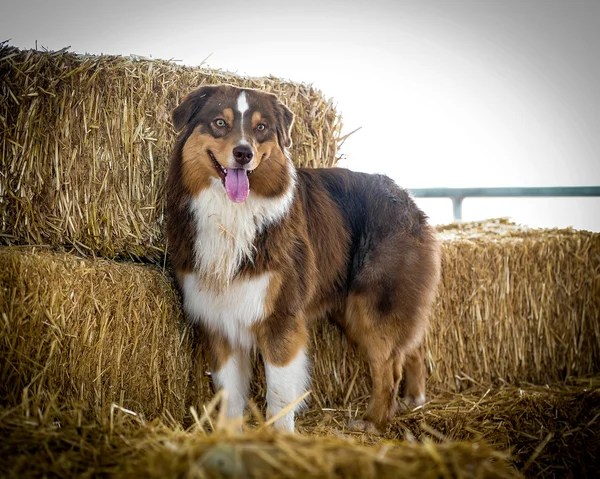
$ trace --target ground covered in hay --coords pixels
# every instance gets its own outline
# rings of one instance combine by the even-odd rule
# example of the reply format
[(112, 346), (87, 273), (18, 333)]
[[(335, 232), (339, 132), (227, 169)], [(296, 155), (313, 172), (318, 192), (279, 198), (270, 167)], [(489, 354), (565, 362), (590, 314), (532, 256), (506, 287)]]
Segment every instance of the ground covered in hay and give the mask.
[(345, 424), (362, 411), (366, 403), (361, 401), (340, 409), (311, 407), (302, 414), (297, 423), (298, 434), (291, 436), (278, 434), (265, 425), (258, 407), (251, 408), (245, 433), (236, 434), (218, 413), (217, 400), (208, 404), (200, 411), (194, 410), (183, 425), (167, 416), (148, 422), (134, 412), (115, 406), (105, 421), (87, 421), (75, 411), (61, 410), (59, 405), (38, 409), (34, 403), (0, 412), (0, 470), (8, 477), (42, 476), (65, 477), (101, 475), (111, 477), (418, 477), (426, 478), (481, 477), (595, 477), (600, 468), (600, 436), (597, 432), (600, 419), (600, 378), (591, 378), (553, 387), (522, 385), (491, 389), (473, 388), (460, 394), (438, 394), (423, 407), (399, 414), (382, 437), (349, 432)]
[[(477, 443), (482, 441), (499, 451), (510, 451), (511, 461), (518, 470), (531, 477), (594, 477), (600, 470), (600, 378), (573, 381), (568, 385), (543, 386), (523, 385), (519, 387), (506, 385), (498, 388), (473, 387), (462, 393), (438, 393), (422, 408), (399, 414), (382, 438), (362, 435), (359, 440), (365, 444), (376, 444), (383, 440), (417, 442), (430, 440), (442, 443), (462, 442)], [(366, 407), (366, 402), (349, 406), (345, 409), (321, 411), (308, 410), (298, 426), (302, 432), (304, 426), (309, 433), (332, 434)]]

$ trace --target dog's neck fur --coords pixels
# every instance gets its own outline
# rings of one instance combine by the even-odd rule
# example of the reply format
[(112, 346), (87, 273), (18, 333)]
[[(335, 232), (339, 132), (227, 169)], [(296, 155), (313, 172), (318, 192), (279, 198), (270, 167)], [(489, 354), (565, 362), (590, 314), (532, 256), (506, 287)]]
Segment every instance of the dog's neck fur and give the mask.
[(233, 203), (228, 197), (219, 179), (213, 179), (210, 187), (203, 190), (195, 197), (190, 199), (189, 208), (194, 219), (196, 234), (194, 248), (194, 257), (195, 271), (205, 286), (220, 292), (229, 285), (234, 278), (244, 260), (252, 261), (255, 238), (271, 225), (276, 224), (289, 212), (294, 197), (296, 178), (294, 166), (289, 162), (290, 185), (284, 195), (272, 198), (262, 197), (251, 191), (246, 201), (242, 203)]

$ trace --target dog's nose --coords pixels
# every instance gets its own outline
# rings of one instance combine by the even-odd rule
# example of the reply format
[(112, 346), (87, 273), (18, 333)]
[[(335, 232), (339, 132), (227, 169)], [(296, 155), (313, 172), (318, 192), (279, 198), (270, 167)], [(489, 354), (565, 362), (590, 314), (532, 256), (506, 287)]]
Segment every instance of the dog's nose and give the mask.
[(248, 163), (252, 160), (253, 156), (253, 151), (249, 146), (245, 145), (241, 145), (233, 148), (233, 154), (234, 158), (239, 164), (244, 165)]

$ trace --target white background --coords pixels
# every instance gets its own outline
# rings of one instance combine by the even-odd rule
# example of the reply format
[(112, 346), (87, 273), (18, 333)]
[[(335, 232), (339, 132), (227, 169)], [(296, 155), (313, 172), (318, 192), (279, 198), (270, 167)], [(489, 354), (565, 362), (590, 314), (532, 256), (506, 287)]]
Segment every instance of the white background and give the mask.
[[(231, 0), (220, 3), (202, 1), (59, 1), (3, 0), (0, 6), (0, 39), (22, 48), (43, 47), (56, 50), (68, 46), (77, 53), (135, 54), (147, 57), (178, 60), (191, 66), (200, 64), (252, 76), (272, 75), (314, 85), (335, 100), (344, 120), (346, 134), (360, 127), (343, 145), (341, 166), (361, 171), (386, 173), (404, 187), (555, 186), (600, 185), (600, 0), (517, 0), (313, 1), (300, 2)], [(466, 199), (463, 206), (464, 220), (504, 216), (532, 226), (570, 226), (600, 231), (600, 198), (580, 199)], [(422, 200), (418, 201), (436, 223), (452, 221), (450, 200)]]

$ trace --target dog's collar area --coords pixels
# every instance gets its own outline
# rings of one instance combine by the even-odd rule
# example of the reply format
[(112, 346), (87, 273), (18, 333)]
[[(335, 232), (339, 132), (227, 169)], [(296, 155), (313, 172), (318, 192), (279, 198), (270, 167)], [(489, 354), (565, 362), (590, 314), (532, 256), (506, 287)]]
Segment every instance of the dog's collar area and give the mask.
[[(224, 180), (227, 175), (228, 169), (222, 166), (216, 159), (213, 153), (209, 150), (207, 150), (209, 156), (215, 168), (219, 174), (220, 177)], [(254, 170), (246, 170), (247, 177), (248, 176), (252, 174)]]

